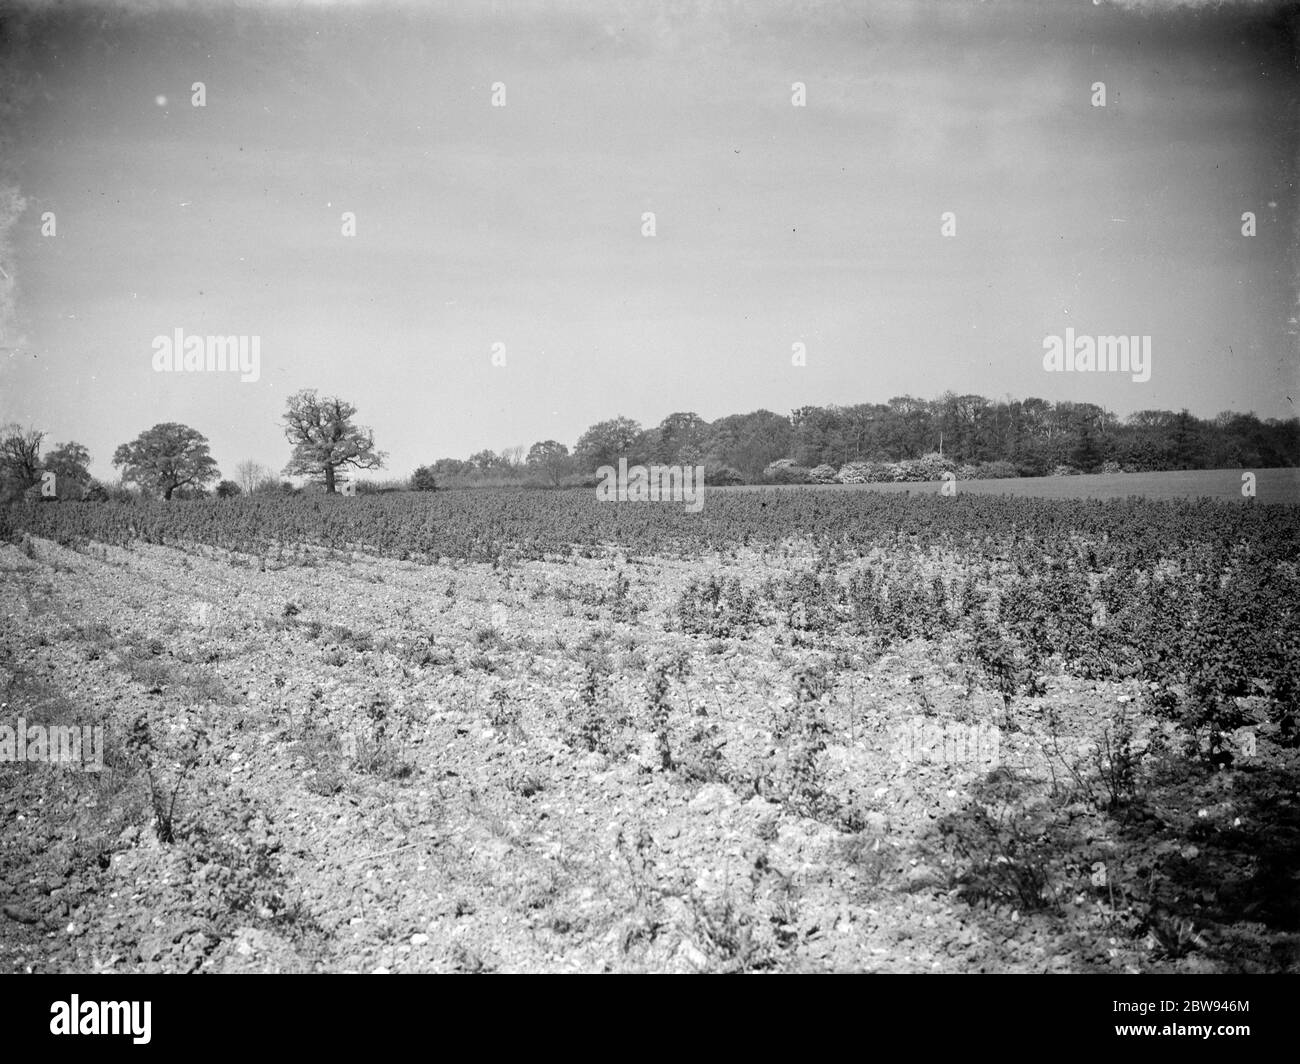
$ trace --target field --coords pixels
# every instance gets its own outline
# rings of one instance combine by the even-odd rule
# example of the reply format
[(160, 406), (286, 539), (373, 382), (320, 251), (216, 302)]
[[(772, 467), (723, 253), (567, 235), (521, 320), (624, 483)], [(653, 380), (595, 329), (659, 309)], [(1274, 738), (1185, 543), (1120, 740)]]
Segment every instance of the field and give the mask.
[[(1224, 501), (1244, 501), (1241, 469), (1146, 472), (1127, 474), (1087, 474), (1083, 475), (959, 481), (957, 491), (964, 493), (1052, 499), (1121, 499), (1135, 496), (1147, 499), (1214, 499)], [(1256, 471), (1256, 501), (1263, 503), (1300, 504), (1300, 469), (1263, 469)], [(826, 485), (823, 490), (866, 490), (909, 493), (939, 492), (943, 484), (939, 482)], [(733, 490), (764, 490), (760, 488), (738, 488)]]
[(1296, 667), (1300, 657), (1300, 509), (1267, 503), (1263, 474), (1255, 502), (1201, 500), (1092, 501), (920, 494), (798, 488), (709, 492), (698, 515), (671, 504), (598, 504), (588, 492), (464, 492), (353, 498), (244, 499), (190, 503), (29, 505), (0, 512), (0, 723), (97, 725), (105, 729), (102, 772), (32, 761), (0, 764), (0, 965), (10, 971), (1300, 971), (1300, 826)]

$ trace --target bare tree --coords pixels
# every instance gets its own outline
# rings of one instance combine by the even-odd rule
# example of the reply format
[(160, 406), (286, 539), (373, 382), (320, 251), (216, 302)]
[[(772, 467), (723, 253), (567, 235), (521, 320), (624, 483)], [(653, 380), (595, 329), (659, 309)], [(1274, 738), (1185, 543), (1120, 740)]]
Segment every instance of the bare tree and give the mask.
[(41, 468), (40, 449), (45, 433), (29, 427), (25, 429), (15, 423), (0, 428), (0, 475), (11, 487), (22, 491), (34, 485), (40, 477)]
[(236, 472), (239, 483), (244, 494), (251, 494), (264, 482), (273, 478), (273, 473), (269, 468), (252, 460), (245, 460), (236, 465)]

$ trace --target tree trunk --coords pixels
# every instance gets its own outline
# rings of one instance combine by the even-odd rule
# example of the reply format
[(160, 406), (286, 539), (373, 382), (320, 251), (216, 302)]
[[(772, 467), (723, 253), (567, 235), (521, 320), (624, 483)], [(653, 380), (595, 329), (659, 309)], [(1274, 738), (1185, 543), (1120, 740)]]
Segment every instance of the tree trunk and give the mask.
[(325, 481), (325, 488), (327, 493), (336, 493), (335, 478), (335, 470), (333, 466), (327, 465), (324, 467)]

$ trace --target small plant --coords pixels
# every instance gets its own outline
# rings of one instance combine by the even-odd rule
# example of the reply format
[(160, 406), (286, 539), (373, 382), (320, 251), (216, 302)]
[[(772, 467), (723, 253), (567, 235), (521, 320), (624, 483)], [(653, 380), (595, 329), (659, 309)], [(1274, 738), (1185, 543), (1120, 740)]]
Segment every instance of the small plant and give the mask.
[(365, 709), (371, 724), (371, 734), (357, 740), (354, 764), (358, 771), (384, 779), (394, 780), (408, 778), (414, 771), (414, 765), (400, 756), (397, 746), (388, 735), (391, 705), (384, 695), (375, 695)]
[(492, 727), (503, 730), (509, 735), (520, 740), (526, 739), (521, 724), (521, 711), (518, 704), (511, 701), (506, 689), (498, 689), (492, 693), (489, 700), (491, 705), (488, 716), (488, 720)]
[(570, 744), (581, 750), (613, 756), (616, 732), (626, 721), (616, 719), (610, 711), (606, 698), (606, 689), (609, 664), (603, 654), (588, 652), (584, 654), (584, 673), (578, 696), (578, 702), (569, 715)]
[(137, 758), (145, 771), (156, 835), (161, 843), (170, 844), (176, 840), (176, 806), (180, 792), (186, 778), (200, 763), (208, 745), (208, 737), (203, 729), (196, 730), (178, 758), (173, 782), (169, 793), (158, 769), (159, 753), (149, 726), (147, 716), (143, 714), (135, 720), (125, 746), (128, 752)]
[(698, 940), (703, 945), (705, 953), (715, 962), (719, 971), (739, 973), (770, 968), (776, 962), (752, 907), (738, 905), (729, 890), (719, 899), (711, 903), (705, 902), (693, 895), (689, 897)]
[(649, 715), (653, 731), (656, 735), (657, 747), (662, 769), (670, 772), (674, 765), (669, 733), (669, 719), (671, 708), (668, 701), (669, 681), (666, 667), (661, 663), (651, 669), (648, 686)]
[(922, 714), (927, 717), (931, 717), (936, 714), (936, 710), (930, 697), (924, 686), (924, 675), (914, 674), (909, 677), (909, 681), (914, 691), (917, 702)]
[(1053, 804), (1028, 792), (1028, 782), (1008, 768), (997, 768), (975, 790), (975, 803), (968, 809), (949, 816), (940, 823), (939, 832), (957, 863), (957, 879), (961, 894), (972, 903), (1009, 903), (1024, 911), (1055, 910), (1058, 896), (1053, 881), (1054, 860), (1062, 848), (1054, 830), (1056, 815)]

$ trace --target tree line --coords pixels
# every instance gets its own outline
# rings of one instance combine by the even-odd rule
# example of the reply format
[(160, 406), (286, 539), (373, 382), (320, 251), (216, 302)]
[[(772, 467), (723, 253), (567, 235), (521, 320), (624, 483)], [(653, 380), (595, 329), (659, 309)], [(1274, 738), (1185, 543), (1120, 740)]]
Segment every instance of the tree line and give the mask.
[(880, 404), (805, 406), (785, 415), (763, 410), (706, 421), (693, 412), (675, 412), (651, 429), (623, 416), (592, 425), (579, 439), (572, 452), (553, 439), (534, 444), (521, 463), (518, 450), (479, 452), (466, 459), (440, 458), (420, 472), (439, 484), (473, 484), (529, 479), (554, 484), (590, 479), (595, 470), (625, 457), (630, 464), (703, 465), (710, 484), (831, 479), (849, 466), (862, 467), (860, 479), (874, 479), (872, 465), (918, 463), (935, 454), (972, 475), (1041, 476), (1059, 472), (1147, 471), (1216, 468), (1267, 468), (1300, 466), (1300, 418), (1261, 421), (1254, 414), (1226, 412), (1204, 420), (1186, 411), (1143, 410), (1123, 419), (1095, 404), (1026, 399), (995, 400), (949, 392), (931, 401), (903, 395)]
[(932, 478), (933, 470), (956, 468), (965, 476), (1040, 476), (1054, 473), (1135, 472), (1216, 468), (1271, 468), (1300, 466), (1300, 418), (1259, 420), (1253, 413), (1226, 412), (1204, 420), (1187, 411), (1142, 410), (1123, 419), (1095, 404), (1027, 399), (996, 400), (948, 392), (931, 401), (904, 395), (879, 404), (804, 406), (784, 416), (765, 409), (707, 421), (692, 412), (675, 412), (651, 429), (623, 416), (596, 423), (581, 435), (572, 450), (555, 440), (472, 454), (467, 459), (443, 458), (417, 468), (409, 479), (370, 484), (353, 482), (353, 471), (383, 469), (388, 456), (376, 449), (373, 430), (355, 425), (356, 407), (344, 400), (305, 389), (288, 398), (282, 421), (293, 454), (279, 476), (251, 459), (236, 466), (236, 480), (222, 480), (204, 435), (186, 425), (162, 422), (117, 448), (112, 461), (122, 474), (118, 485), (99, 484), (89, 475), (90, 452), (74, 440), (41, 453), (45, 433), (11, 424), (0, 431), (0, 484), (5, 498), (110, 499), (143, 495), (167, 499), (205, 496), (213, 480), (217, 496), (299, 490), (282, 477), (302, 477), (329, 494), (350, 483), (362, 491), (515, 484), (557, 487), (589, 483), (600, 466), (647, 464), (704, 466), (710, 484)]

